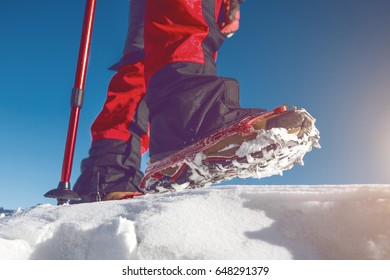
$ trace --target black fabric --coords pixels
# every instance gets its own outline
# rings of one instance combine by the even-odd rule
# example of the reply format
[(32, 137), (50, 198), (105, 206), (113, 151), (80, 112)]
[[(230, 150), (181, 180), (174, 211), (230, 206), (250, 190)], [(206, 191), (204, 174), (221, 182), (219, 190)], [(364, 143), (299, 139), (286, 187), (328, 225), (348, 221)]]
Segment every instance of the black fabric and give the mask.
[(146, 2), (145, 0), (130, 0), (130, 6), (127, 35), (123, 52), (123, 55), (119, 62), (110, 67), (109, 69), (117, 71), (123, 66), (128, 64), (132, 64), (136, 62), (144, 59), (144, 18)]
[[(73, 188), (82, 198), (82, 202), (86, 202), (95, 201), (106, 194), (116, 191), (139, 191), (137, 188), (144, 174), (140, 171), (141, 159), (141, 152), (140, 136), (144, 134), (148, 133), (148, 110), (145, 102), (143, 99), (139, 104), (135, 113), (133, 120), (129, 126), (131, 137), (127, 142), (118, 140), (108, 139), (102, 139), (94, 142), (89, 151), (89, 157), (83, 160), (81, 164), (81, 174), (78, 179)], [(145, 4), (145, 0), (130, 0), (130, 12), (128, 24), (128, 32), (122, 58), (114, 65), (109, 69), (118, 71), (123, 66), (144, 60), (144, 24)]]
[(142, 179), (143, 174), (140, 170), (141, 155), (140, 152), (140, 139), (138, 135), (134, 133), (131, 138), (131, 141), (126, 142), (118, 140), (105, 139), (99, 140), (93, 143), (89, 151), (89, 157), (83, 160), (81, 166), (81, 174), (73, 188), (82, 198), (82, 202), (96, 201), (99, 196), (102, 197), (111, 192), (118, 191), (128, 191), (130, 192), (139, 191), (137, 187)]
[(216, 76), (216, 65), (214, 59), (214, 54), (225, 40), (219, 29), (215, 17), (215, 1), (205, 0), (202, 5), (204, 18), (209, 26), (209, 33), (202, 45), (205, 58), (204, 64), (199, 64), (187, 62), (176, 62), (167, 65), (155, 73), (148, 84), (146, 101), (150, 111), (149, 118), (151, 129), (150, 157), (159, 160), (179, 150), (248, 115), (248, 110), (240, 109), (239, 98), (239, 87), (236, 80)]
[(139, 103), (136, 110), (132, 121), (129, 126), (129, 130), (130, 130), (132, 134), (136, 134), (140, 136), (141, 136), (148, 133), (148, 128), (149, 124), (148, 119), (149, 111), (145, 101), (144, 97)]
[(219, 27), (215, 18), (215, 14), (216, 2), (215, 0), (202, 0), (202, 6), (204, 18), (209, 28), (209, 32), (205, 40), (203, 41), (202, 46), (204, 54), (205, 60), (205, 66), (209, 69), (213, 66), (216, 76), (216, 66), (215, 62), (214, 55), (217, 52), (224, 42), (225, 38), (220, 31)]
[(133, 120), (129, 126), (131, 137), (127, 142), (118, 140), (108, 139), (103, 139), (93, 142), (89, 151), (89, 157), (83, 160), (81, 164), (81, 174), (78, 179), (73, 188), (79, 195), (82, 199), (81, 202), (89, 202), (98, 201), (109, 193), (117, 191), (120, 192), (139, 192), (138, 187), (143, 177), (143, 173), (140, 171), (141, 159), (141, 143), (140, 139), (141, 135), (148, 133), (148, 110), (145, 101), (141, 100), (134, 115)]
[(204, 67), (194, 63), (172, 63), (164, 68), (154, 75), (148, 87), (147, 98), (148, 107), (150, 109), (149, 120), (151, 127), (151, 132), (150, 155), (155, 159), (159, 159), (177, 151), (246, 116), (253, 113), (253, 109), (241, 109), (239, 102), (239, 89), (237, 81), (233, 79), (219, 77), (211, 75), (195, 74), (188, 73), (197, 73), (197, 69)]

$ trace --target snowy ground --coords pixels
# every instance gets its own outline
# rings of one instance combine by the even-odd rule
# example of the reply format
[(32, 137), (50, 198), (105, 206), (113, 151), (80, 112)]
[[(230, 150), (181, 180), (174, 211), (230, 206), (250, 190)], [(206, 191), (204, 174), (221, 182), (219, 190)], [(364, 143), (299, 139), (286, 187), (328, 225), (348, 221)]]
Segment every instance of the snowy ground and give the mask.
[(60, 206), (42, 205), (18, 212), (9, 217), (0, 217), (0, 259), (6, 260), (15, 259), (204, 259), (208, 260), (221, 259), (383, 259), (390, 259), (390, 185), (339, 185), (335, 186), (232, 186), (185, 191), (173, 194), (149, 195), (131, 200)]

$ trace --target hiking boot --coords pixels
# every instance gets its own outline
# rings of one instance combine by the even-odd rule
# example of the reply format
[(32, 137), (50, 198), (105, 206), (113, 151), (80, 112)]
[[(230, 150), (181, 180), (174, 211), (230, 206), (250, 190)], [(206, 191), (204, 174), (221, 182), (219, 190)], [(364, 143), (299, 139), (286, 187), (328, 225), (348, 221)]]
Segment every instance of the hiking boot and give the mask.
[(191, 188), (198, 188), (234, 178), (263, 177), (279, 174), (283, 171), (291, 168), (295, 162), (303, 164), (302, 159), (305, 153), (311, 150), (313, 146), (318, 148), (319, 132), (314, 126), (315, 120), (305, 110), (293, 107), (281, 106), (271, 111), (253, 114), (241, 119), (229, 126), (216, 132), (205, 138), (159, 161), (151, 161), (147, 168), (146, 173), (139, 187), (143, 192), (150, 193), (172, 191)]
[[(124, 141), (108, 139), (102, 139), (93, 143), (89, 152), (89, 157), (83, 160), (81, 166), (81, 174), (75, 184), (73, 190), (81, 197), (81, 201), (74, 201), (74, 203), (92, 202), (106, 200), (108, 195), (114, 192), (124, 193), (139, 193), (138, 186), (144, 174), (140, 170), (140, 164), (141, 158), (139, 146), (139, 137), (134, 134), (131, 141)], [(117, 193), (115, 197), (119, 197)], [(115, 196), (111, 195), (111, 199)]]

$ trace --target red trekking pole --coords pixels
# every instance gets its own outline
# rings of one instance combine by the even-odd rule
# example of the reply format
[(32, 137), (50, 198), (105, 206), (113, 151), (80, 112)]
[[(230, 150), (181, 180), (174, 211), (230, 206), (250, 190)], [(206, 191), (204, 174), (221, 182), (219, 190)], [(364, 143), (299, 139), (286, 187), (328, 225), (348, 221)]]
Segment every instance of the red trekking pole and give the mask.
[(81, 38), (75, 79), (71, 97), (71, 113), (68, 127), (68, 131), (66, 144), (63, 162), (61, 180), (57, 188), (48, 192), (43, 196), (57, 199), (57, 204), (61, 205), (65, 203), (69, 200), (81, 200), (77, 193), (71, 190), (70, 185), (70, 178), (74, 153), (79, 117), (84, 95), (84, 88), (86, 76), (92, 32), (95, 12), (96, 0), (87, 0), (85, 10), (82, 33)]

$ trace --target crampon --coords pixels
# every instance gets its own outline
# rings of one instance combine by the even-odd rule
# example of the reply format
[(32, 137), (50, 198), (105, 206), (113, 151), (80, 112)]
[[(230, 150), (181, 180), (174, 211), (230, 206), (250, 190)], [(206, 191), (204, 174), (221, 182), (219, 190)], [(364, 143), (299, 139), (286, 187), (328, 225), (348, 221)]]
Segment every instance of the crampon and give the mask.
[(260, 114), (248, 116), (225, 128), (220, 130), (201, 140), (159, 161), (148, 164), (144, 177), (139, 187), (142, 192), (149, 193), (173, 192), (185, 189), (199, 188), (235, 178), (261, 178), (279, 174), (293, 167), (295, 163), (303, 164), (303, 156), (314, 147), (319, 148), (319, 132), (315, 126), (315, 120), (305, 109), (284, 105), (272, 110)]

